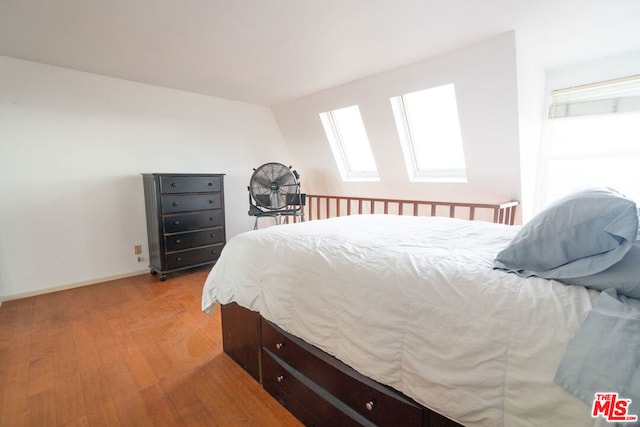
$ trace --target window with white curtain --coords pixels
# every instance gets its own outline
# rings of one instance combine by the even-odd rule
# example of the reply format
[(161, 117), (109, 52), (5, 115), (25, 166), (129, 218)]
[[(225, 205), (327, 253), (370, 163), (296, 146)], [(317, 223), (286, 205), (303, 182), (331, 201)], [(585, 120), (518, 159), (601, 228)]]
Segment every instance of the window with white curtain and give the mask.
[(454, 84), (448, 84), (394, 97), (390, 99), (410, 181), (466, 182), (466, 171), (461, 133)]
[(357, 105), (320, 113), (320, 117), (328, 140), (343, 181), (378, 181), (379, 178), (375, 161), (361, 116), (359, 107)]
[(595, 186), (611, 187), (640, 203), (640, 75), (635, 76), (558, 90), (552, 92), (546, 136), (548, 152), (539, 188), (540, 205), (543, 206), (571, 191), (581, 188)]

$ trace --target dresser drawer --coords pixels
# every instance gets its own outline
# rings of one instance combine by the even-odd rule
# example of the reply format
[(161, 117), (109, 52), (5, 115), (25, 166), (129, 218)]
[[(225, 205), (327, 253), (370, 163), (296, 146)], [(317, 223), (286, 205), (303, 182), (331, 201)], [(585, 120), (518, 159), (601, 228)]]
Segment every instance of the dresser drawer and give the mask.
[(209, 210), (190, 213), (167, 215), (163, 217), (164, 229), (165, 233), (173, 233), (198, 229), (203, 228), (208, 228), (223, 225), (223, 214), (222, 210)]
[(216, 227), (204, 230), (165, 235), (165, 243), (166, 251), (169, 252), (181, 250), (224, 242), (224, 232), (223, 227)]
[(219, 244), (196, 249), (181, 251), (166, 254), (166, 259), (167, 269), (178, 269), (184, 267), (201, 264), (214, 261), (218, 259), (225, 244)]
[(167, 195), (162, 198), (162, 213), (172, 213), (198, 210), (215, 209), (220, 209), (222, 205), (222, 198), (221, 193), (211, 193), (207, 194), (195, 194), (191, 195), (187, 194), (175, 195)]
[(160, 176), (160, 189), (161, 193), (181, 193), (204, 192), (216, 192), (221, 190), (222, 186), (222, 177), (218, 176), (169, 176)]
[(390, 426), (422, 425), (422, 409), (418, 404), (392, 389), (363, 376), (348, 366), (327, 354), (318, 352), (316, 348), (301, 340), (286, 333), (267, 321), (263, 319), (262, 324), (262, 342), (263, 348), (269, 351), (319, 386), (346, 404), (353, 410), (374, 424)]
[(264, 389), (275, 398), (306, 426), (316, 426), (320, 427), (329, 426), (353, 426), (372, 425), (363, 419), (356, 420), (360, 417), (356, 414), (346, 415), (351, 411), (334, 398), (314, 388), (314, 385), (292, 367), (274, 357), (268, 351), (262, 351), (262, 380)]

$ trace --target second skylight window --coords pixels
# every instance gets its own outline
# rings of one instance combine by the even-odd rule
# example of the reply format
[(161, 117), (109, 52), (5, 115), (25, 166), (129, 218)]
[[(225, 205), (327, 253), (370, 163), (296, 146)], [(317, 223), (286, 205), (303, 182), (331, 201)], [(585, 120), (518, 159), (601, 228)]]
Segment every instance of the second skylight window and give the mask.
[(463, 147), (454, 84), (449, 84), (391, 98), (391, 102), (408, 173), (411, 181), (467, 182)]

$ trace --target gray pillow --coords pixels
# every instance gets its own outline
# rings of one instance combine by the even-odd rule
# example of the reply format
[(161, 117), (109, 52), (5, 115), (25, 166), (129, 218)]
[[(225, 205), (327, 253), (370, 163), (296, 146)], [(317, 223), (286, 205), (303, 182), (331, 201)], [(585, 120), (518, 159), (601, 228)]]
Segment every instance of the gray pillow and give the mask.
[(524, 277), (537, 276), (549, 279), (562, 279), (588, 276), (605, 270), (622, 259), (632, 246), (638, 234), (638, 211), (635, 203), (614, 190), (602, 188), (582, 190), (571, 194), (555, 202), (522, 227), (508, 246), (498, 254), (494, 262), (494, 268), (503, 269)]
[(623, 258), (617, 263), (603, 271), (590, 276), (564, 279), (562, 281), (569, 284), (579, 285), (603, 291), (608, 288), (615, 288), (619, 294), (634, 298), (640, 299), (640, 241), (636, 241), (635, 243)]

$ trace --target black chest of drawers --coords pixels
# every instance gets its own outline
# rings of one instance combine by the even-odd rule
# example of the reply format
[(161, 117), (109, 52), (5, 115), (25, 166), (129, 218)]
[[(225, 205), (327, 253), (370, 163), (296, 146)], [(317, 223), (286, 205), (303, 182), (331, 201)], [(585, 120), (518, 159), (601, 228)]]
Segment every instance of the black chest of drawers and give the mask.
[(225, 243), (225, 226), (223, 174), (142, 174), (144, 189), (149, 252), (149, 267), (154, 274), (159, 274), (161, 280), (165, 280), (168, 273), (213, 263), (217, 260)]

